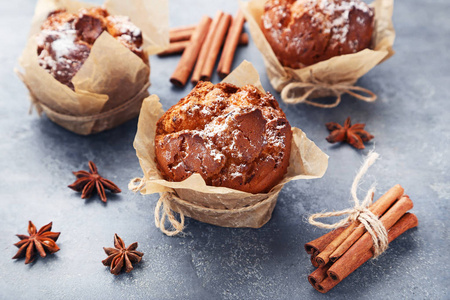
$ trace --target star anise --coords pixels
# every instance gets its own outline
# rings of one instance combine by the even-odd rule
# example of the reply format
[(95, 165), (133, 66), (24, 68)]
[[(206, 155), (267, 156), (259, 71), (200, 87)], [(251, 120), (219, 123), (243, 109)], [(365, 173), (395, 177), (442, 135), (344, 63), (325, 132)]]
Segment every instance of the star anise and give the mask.
[(120, 188), (111, 181), (102, 177), (98, 174), (98, 170), (95, 164), (91, 161), (89, 161), (90, 172), (82, 170), (73, 173), (78, 179), (68, 187), (78, 192), (82, 192), (81, 199), (90, 198), (95, 188), (103, 203), (107, 201), (105, 193), (105, 189), (107, 189), (114, 193), (119, 193), (121, 192)]
[(339, 124), (334, 122), (326, 123), (326, 128), (332, 133), (325, 139), (331, 143), (342, 142), (346, 142), (358, 149), (365, 149), (363, 142), (367, 142), (374, 138), (374, 136), (364, 130), (365, 125), (364, 123), (360, 123), (352, 125), (350, 117), (348, 117), (345, 122), (343, 127)]
[(61, 249), (55, 244), (61, 232), (51, 232), (52, 222), (42, 227), (36, 233), (36, 228), (34, 224), (29, 220), (28, 231), (30, 236), (18, 234), (17, 236), (22, 240), (15, 244), (19, 249), (13, 259), (17, 259), (26, 256), (25, 263), (26, 265), (34, 260), (35, 251), (37, 250), (41, 257), (46, 257), (47, 253), (50, 254), (55, 253)]
[(126, 248), (124, 243), (122, 239), (115, 233), (114, 240), (114, 244), (115, 248), (103, 248), (108, 257), (101, 262), (106, 266), (110, 266), (110, 272), (115, 275), (118, 275), (124, 268), (127, 273), (134, 269), (132, 263), (136, 263), (140, 262), (144, 253), (137, 251), (138, 243), (136, 242), (130, 245)]

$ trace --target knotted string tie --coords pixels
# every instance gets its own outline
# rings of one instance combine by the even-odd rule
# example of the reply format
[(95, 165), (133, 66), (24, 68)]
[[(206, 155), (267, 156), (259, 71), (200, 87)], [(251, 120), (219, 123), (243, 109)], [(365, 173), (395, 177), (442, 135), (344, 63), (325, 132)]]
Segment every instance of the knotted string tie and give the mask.
[[(375, 101), (377, 97), (373, 92), (365, 88), (348, 83), (329, 83), (321, 81), (314, 77), (312, 69), (310, 72), (310, 82), (303, 82), (297, 81), (288, 83), (281, 91), (281, 96), (284, 101), (289, 104), (306, 103), (310, 105), (322, 108), (332, 108), (337, 106), (341, 101), (341, 95), (347, 93), (362, 101), (371, 102)], [(318, 103), (308, 98), (313, 92), (320, 90), (327, 90), (332, 92), (336, 97), (335, 103), (327, 104)], [(300, 96), (296, 96), (294, 91), (299, 88), (307, 89), (307, 91)], [(367, 94), (368, 96), (362, 95)]]
[[(371, 151), (354, 179), (351, 189), (352, 199), (355, 207), (339, 211), (333, 212), (318, 213), (314, 214), (309, 217), (309, 223), (320, 228), (333, 229), (344, 226), (351, 222), (359, 221), (364, 226), (371, 236), (373, 241), (374, 257), (375, 258), (385, 251), (388, 246), (388, 234), (386, 229), (378, 217), (369, 210), (369, 207), (372, 203), (375, 189), (374, 185), (370, 188), (367, 194), (361, 203), (357, 196), (357, 189), (360, 181), (371, 165), (378, 159), (379, 154)], [(326, 218), (331, 217), (342, 216), (347, 215), (349, 216), (333, 224), (329, 224), (316, 221), (319, 218)]]

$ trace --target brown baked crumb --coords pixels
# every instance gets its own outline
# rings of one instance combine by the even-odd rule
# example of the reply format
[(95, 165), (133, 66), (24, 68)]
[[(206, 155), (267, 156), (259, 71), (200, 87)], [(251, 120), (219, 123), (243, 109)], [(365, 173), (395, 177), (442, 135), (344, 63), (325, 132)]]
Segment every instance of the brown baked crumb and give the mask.
[(182, 181), (194, 173), (199, 173), (208, 185), (227, 187), (252, 193), (267, 192), (280, 181), (286, 172), (289, 162), (292, 134), (290, 125), (275, 99), (270, 93), (264, 94), (253, 86), (249, 85), (239, 88), (230, 84), (221, 83), (215, 85), (209, 82), (199, 82), (193, 90), (165, 113), (157, 123), (155, 143), (156, 161), (163, 177), (167, 180)]

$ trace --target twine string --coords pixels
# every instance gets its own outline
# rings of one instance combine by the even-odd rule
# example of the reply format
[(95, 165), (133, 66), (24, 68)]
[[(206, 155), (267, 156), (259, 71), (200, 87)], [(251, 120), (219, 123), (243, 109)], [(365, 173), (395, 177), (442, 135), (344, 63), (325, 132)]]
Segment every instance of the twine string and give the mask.
[[(160, 229), (162, 232), (168, 236), (174, 236), (179, 234), (183, 231), (184, 227), (185, 218), (182, 212), (179, 213), (180, 217), (180, 221), (177, 220), (174, 214), (174, 212), (170, 207), (168, 203), (170, 197), (175, 196), (170, 192), (163, 192), (160, 196), (155, 208), (155, 223), (156, 227)], [(166, 217), (173, 229), (171, 230), (167, 229), (165, 224), (166, 222)]]
[(137, 192), (141, 190), (145, 185), (145, 180), (143, 180), (143, 178), (136, 177), (131, 180), (128, 185), (129, 190), (134, 191), (132, 192)]
[[(170, 207), (168, 201), (173, 197), (177, 197), (171, 192), (163, 192), (160, 197), (155, 207), (154, 218), (156, 227), (160, 229), (163, 233), (169, 236), (174, 236), (179, 234), (183, 232), (185, 221), (185, 217), (183, 213), (179, 211), (180, 221), (178, 221), (174, 214), (174, 211)], [(129, 190), (136, 192), (140, 191), (145, 185), (145, 179), (137, 177), (131, 180), (128, 185)], [(174, 229), (170, 230), (166, 227), (166, 219)]]
[[(275, 203), (279, 193), (282, 187), (280, 186), (275, 188), (267, 194), (267, 197), (249, 206), (248, 205), (237, 208), (230, 209), (226, 208), (211, 208), (195, 204), (181, 198), (174, 191), (164, 192), (160, 193), (160, 197), (156, 204), (154, 212), (154, 218), (155, 226), (168, 236), (175, 236), (179, 234), (182, 234), (185, 227), (185, 211), (188, 216), (190, 211), (200, 211), (199, 215), (204, 217), (214, 213), (219, 215), (226, 214), (232, 215), (239, 218), (255, 211), (261, 211), (261, 209), (271, 212)], [(142, 191), (149, 181), (146, 177), (142, 178), (137, 177), (131, 180), (128, 185), (128, 189), (134, 192)], [(171, 207), (176, 207), (176, 210), (175, 210)], [(148, 193), (144, 190), (144, 194)], [(203, 222), (210, 222), (203, 220)], [(177, 213), (179, 216), (177, 219)], [(215, 225), (223, 226), (219, 224)]]
[[(300, 81), (288, 83), (281, 91), (281, 96), (284, 101), (289, 104), (306, 103), (313, 106), (323, 108), (332, 108), (337, 106), (341, 101), (341, 95), (347, 93), (360, 100), (368, 102), (372, 102), (376, 100), (377, 96), (371, 91), (365, 88), (346, 83), (329, 83), (318, 80), (313, 74), (313, 70), (310, 70), (310, 82), (300, 82)], [(334, 102), (330, 104), (319, 103), (307, 98), (313, 93), (320, 90), (327, 90), (332, 92), (336, 98)], [(295, 96), (295, 89), (307, 89), (302, 95)]]
[[(320, 228), (333, 229), (344, 226), (351, 221), (359, 221), (366, 229), (373, 241), (374, 257), (375, 258), (385, 251), (388, 246), (388, 237), (387, 230), (377, 216), (372, 213), (369, 209), (370, 204), (373, 202), (375, 187), (371, 187), (361, 203), (357, 196), (357, 191), (360, 181), (367, 171), (370, 166), (374, 164), (379, 157), (379, 154), (371, 151), (355, 177), (351, 189), (351, 193), (354, 204), (353, 208), (343, 210), (334, 212), (317, 213), (310, 216), (309, 219), (309, 223)], [(316, 219), (323, 218), (333, 217), (347, 215), (349, 216), (333, 224), (329, 224), (316, 221)]]

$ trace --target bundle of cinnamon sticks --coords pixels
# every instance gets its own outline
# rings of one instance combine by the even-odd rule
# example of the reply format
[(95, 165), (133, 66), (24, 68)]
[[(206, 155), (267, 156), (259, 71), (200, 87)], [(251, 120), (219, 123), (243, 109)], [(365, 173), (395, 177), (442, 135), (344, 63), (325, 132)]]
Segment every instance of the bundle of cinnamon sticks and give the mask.
[[(306, 252), (311, 255), (311, 263), (317, 268), (313, 273), (308, 276), (308, 280), (315, 289), (322, 293), (326, 293), (372, 257), (373, 257), (373, 241), (371, 236), (359, 221), (354, 221), (346, 227), (340, 227), (304, 245)], [(369, 207), (369, 210), (378, 217), (388, 232), (388, 239), (389, 243), (406, 231), (418, 225), (417, 217), (414, 214), (406, 212), (414, 206), (408, 195), (404, 195), (404, 189), (399, 185), (395, 185), (380, 198)]]
[(238, 44), (244, 45), (248, 44), (248, 34), (242, 32), (245, 19), (240, 10), (234, 17), (219, 10), (213, 20), (208, 16), (204, 16), (198, 25), (193, 25), (174, 28), (170, 30), (170, 45), (168, 49), (157, 55), (164, 56), (180, 53), (183, 53), (176, 69), (170, 79), (173, 84), (180, 87), (185, 85), (192, 72), (191, 82), (195, 84), (200, 80), (206, 81), (210, 80), (221, 48), (222, 52), (217, 70), (220, 77), (224, 78), (230, 73), (236, 49)]

